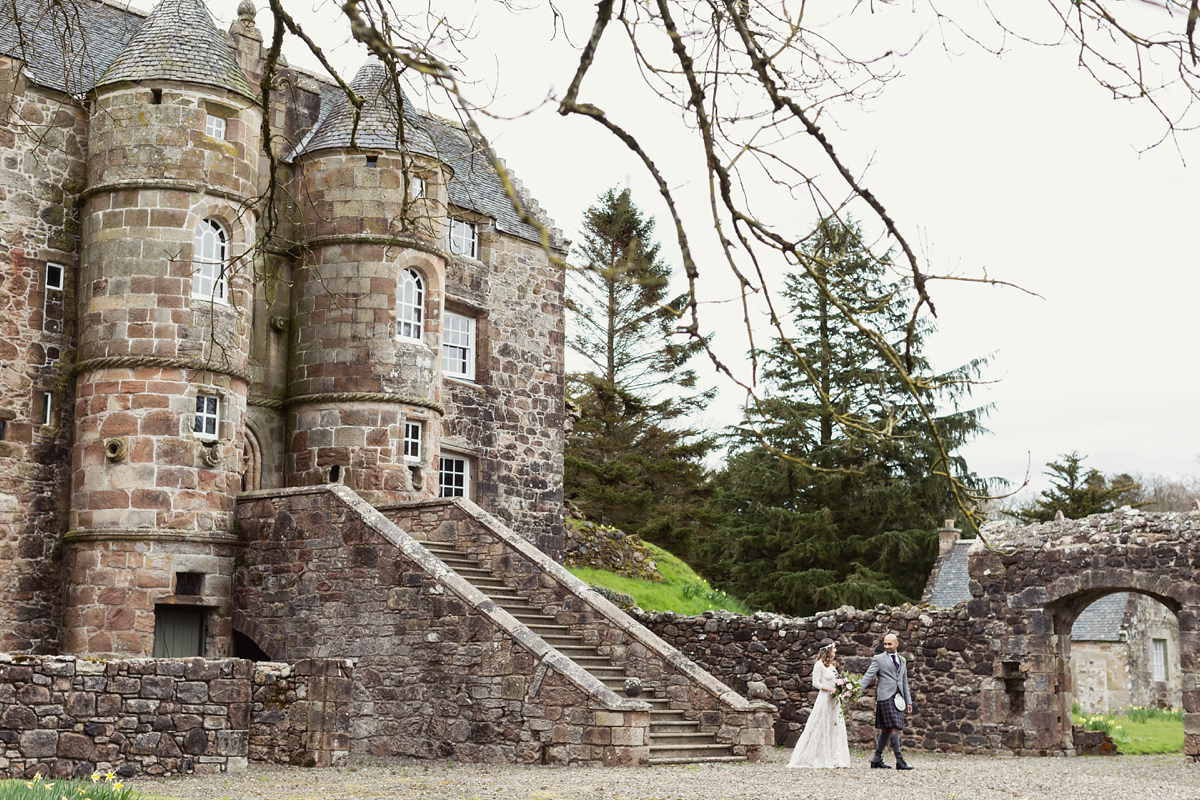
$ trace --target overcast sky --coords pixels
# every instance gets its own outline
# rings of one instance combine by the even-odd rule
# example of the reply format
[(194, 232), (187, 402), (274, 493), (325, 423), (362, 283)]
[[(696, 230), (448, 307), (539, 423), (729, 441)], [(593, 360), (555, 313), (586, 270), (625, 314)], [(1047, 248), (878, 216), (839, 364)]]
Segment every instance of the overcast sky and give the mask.
[[(936, 366), (947, 367), (990, 353), (993, 357), (977, 399), (995, 404), (986, 435), (964, 451), (976, 472), (1021, 483), (1028, 472), (1034, 488), (1044, 487), (1043, 464), (1072, 449), (1089, 456), (1088, 464), (1104, 471), (1200, 475), (1200, 378), (1191, 362), (1200, 274), (1196, 245), (1197, 193), (1194, 161), (1200, 162), (1200, 134), (1187, 134), (1148, 152), (1139, 152), (1162, 136), (1164, 123), (1147, 108), (1117, 103), (1077, 68), (1071, 47), (1044, 48), (1007, 40), (1008, 52), (998, 57), (956, 40), (946, 49), (936, 34), (922, 29), (918, 15), (856, 18), (864, 55), (884, 46), (913, 48), (901, 64), (904, 75), (861, 111), (845, 111), (824, 123), (840, 149), (929, 261), (929, 271), (1010, 280), (1040, 297), (1008, 288), (934, 284), (938, 331), (928, 347)], [(663, 220), (667, 216), (654, 188), (626, 152), (594, 123), (560, 117), (542, 100), (564, 90), (578, 55), (561, 34), (553, 40), (550, 15), (541, 9), (503, 18), (490, 15), (491, 2), (459, 1), (457, 7), (480, 9), (479, 31), (463, 76), (497, 92), (490, 108), (519, 119), (484, 123), (499, 153), (571, 239), (584, 210), (609, 186), (630, 186), (639, 205)], [(707, 188), (695, 144), (679, 133), (676, 120), (642, 94), (622, 52), (611, 49), (605, 69), (590, 76), (580, 99), (598, 103), (622, 122), (637, 122), (683, 197), (707, 205)], [(336, 11), (328, 5), (310, 15), (336, 63), (352, 72), (365, 56), (332, 24)], [(729, 286), (713, 280), (704, 298), (717, 339), (741, 336)], [(736, 417), (740, 392), (725, 390), (709, 421), (722, 425)], [(209, 5), (224, 24), (234, 18), (234, 0)], [(572, 41), (583, 42), (590, 19), (568, 20)], [(1034, 11), (1027, 30), (1053, 34)], [(313, 63), (292, 49), (291, 63), (312, 68)], [(667, 240), (663, 254), (678, 265), (674, 243)], [(745, 352), (744, 344), (730, 345), (728, 353)], [(257, 21), (269, 33), (267, 14)]]

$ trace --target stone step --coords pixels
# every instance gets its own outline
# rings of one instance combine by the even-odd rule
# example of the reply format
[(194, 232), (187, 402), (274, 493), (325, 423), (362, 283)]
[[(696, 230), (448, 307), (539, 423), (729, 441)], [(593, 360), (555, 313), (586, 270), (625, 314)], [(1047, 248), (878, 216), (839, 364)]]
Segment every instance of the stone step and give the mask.
[[(690, 747), (705, 745), (717, 744), (713, 734), (697, 731), (658, 731), (650, 730), (650, 743), (651, 747), (661, 746)], [(728, 746), (721, 744), (722, 748)]]
[(685, 765), (699, 763), (731, 763), (748, 761), (746, 756), (739, 756), (730, 755), (726, 756), (674, 757), (661, 758), (650, 757), (648, 764), (654, 766)]
[(674, 745), (669, 744), (663, 745), (653, 744), (654, 739), (652, 736), (649, 748), (650, 759), (661, 758), (705, 758), (715, 756), (732, 756), (731, 745), (714, 743), (704, 744), (705, 743)]
[(661, 719), (659, 715), (652, 710), (649, 729), (652, 736), (659, 734), (669, 735), (673, 735), (680, 732), (698, 732), (698, 722), (684, 719), (680, 720), (668, 719)]

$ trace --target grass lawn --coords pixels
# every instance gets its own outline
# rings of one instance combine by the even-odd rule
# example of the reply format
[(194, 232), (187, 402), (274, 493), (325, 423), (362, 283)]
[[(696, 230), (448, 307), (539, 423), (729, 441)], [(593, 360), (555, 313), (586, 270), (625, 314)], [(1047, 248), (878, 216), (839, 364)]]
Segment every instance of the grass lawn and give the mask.
[(645, 610), (670, 611), (686, 615), (695, 615), (707, 610), (722, 609), (745, 615), (752, 613), (739, 599), (713, 589), (685, 563), (668, 552), (650, 543), (646, 544), (664, 581), (659, 583), (628, 578), (605, 571), (588, 568), (570, 568), (570, 572), (587, 583), (632, 595), (637, 606)]
[(1127, 715), (1086, 715), (1072, 714), (1072, 723), (1090, 728), (1107, 730), (1121, 753), (1132, 755), (1182, 752), (1184, 744), (1183, 720), (1177, 713), (1135, 714), (1136, 720)]

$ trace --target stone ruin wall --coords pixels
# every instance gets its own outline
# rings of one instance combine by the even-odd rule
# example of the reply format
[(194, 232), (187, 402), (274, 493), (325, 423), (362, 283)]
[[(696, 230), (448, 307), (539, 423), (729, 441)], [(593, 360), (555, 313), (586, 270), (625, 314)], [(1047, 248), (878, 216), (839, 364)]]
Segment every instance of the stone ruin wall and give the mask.
[(138, 775), (210, 774), (244, 769), (250, 760), (311, 766), (344, 765), (348, 749), (348, 706), (353, 670), (341, 661), (302, 661), (294, 665), (230, 659), (144, 659), (108, 661), (70, 657), (25, 657), (0, 654), (0, 777), (77, 777), (110, 770), (123, 777)]
[[(1014, 750), (1009, 725), (994, 720), (1004, 720), (1002, 689), (996, 677), (995, 631), (968, 617), (965, 608), (937, 609), (905, 605), (895, 609), (881, 606), (865, 611), (846, 607), (804, 619), (764, 613), (746, 617), (725, 612), (707, 612), (697, 617), (683, 617), (670, 612), (633, 611), (635, 618), (740, 694), (749, 693), (751, 681), (765, 683), (769, 695), (766, 699), (778, 708), (774, 723), (775, 743), (793, 747), (818, 695), (811, 685), (812, 666), (821, 642), (828, 637), (837, 643), (843, 672), (863, 674), (886, 632), (896, 632), (908, 666), (915, 709), (901, 740), (905, 748), (939, 752), (992, 753)], [(867, 748), (875, 742), (873, 690), (858, 701), (847, 722), (851, 743)]]
[[(0, 652), (56, 653), (61, 616), (59, 536), (66, 530), (72, 426), (70, 366), (74, 360), (75, 276), (79, 254), (78, 196), (84, 185), (87, 117), (71, 98), (38, 88), (16, 73), (12, 59), (0, 59), (0, 204), (0, 268), (5, 272), (0, 284), (0, 417), (6, 428), (0, 444)], [(63, 266), (63, 290), (46, 289), (47, 262)], [(41, 392), (52, 392), (51, 426), (41, 426)]]

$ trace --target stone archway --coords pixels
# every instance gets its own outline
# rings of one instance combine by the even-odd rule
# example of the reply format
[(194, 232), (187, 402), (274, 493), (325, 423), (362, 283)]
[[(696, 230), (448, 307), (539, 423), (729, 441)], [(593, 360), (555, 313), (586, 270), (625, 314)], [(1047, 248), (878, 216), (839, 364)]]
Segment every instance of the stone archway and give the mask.
[(969, 560), (970, 614), (976, 620), (990, 619), (996, 637), (997, 659), (988, 717), (1008, 731), (1008, 745), (1020, 753), (1047, 754), (1073, 750), (1070, 723), (1070, 630), (1079, 613), (1097, 599), (1112, 592), (1131, 591), (1150, 596), (1171, 610), (1178, 620), (1186, 755), (1200, 761), (1200, 514), (1154, 514), (1126, 511), (1030, 526), (992, 525), (982, 531), (991, 548), (973, 547)]

